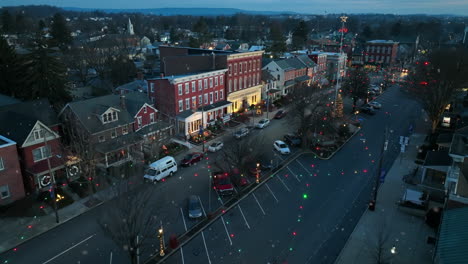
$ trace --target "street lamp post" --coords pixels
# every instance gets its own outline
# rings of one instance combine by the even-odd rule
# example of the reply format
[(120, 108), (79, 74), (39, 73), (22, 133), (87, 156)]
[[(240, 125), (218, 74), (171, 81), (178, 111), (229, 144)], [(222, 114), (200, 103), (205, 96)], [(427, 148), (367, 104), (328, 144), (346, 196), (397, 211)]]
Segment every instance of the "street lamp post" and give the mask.
[(340, 64), (341, 56), (343, 53), (342, 49), (343, 45), (344, 29), (344, 25), (346, 22), (348, 18), (347, 16), (341, 16), (340, 18), (342, 23), (341, 32), (340, 51), (337, 63), (337, 73), (335, 91), (335, 100), (334, 102), (335, 112), (337, 108), (337, 101), (338, 93), (339, 81), (341, 76), (340, 71)]
[(165, 249), (164, 242), (164, 233), (162, 223), (161, 224), (161, 225), (158, 231), (158, 236), (160, 244), (159, 254), (161, 257), (165, 256), (164, 247)]
[(260, 168), (260, 163), (257, 163), (256, 166), (256, 182), (257, 184), (260, 183), (260, 176), (259, 174), (260, 170), (259, 166)]
[(387, 130), (387, 128), (385, 128), (384, 138), (381, 150), (381, 154), (380, 157), (377, 171), (375, 179), (375, 185), (372, 199), (369, 205), (372, 211), (375, 210), (375, 206), (377, 198), (378, 190), (380, 186), (381, 181), (385, 175), (383, 175), (382, 167), (384, 154), (386, 151), (388, 147)]

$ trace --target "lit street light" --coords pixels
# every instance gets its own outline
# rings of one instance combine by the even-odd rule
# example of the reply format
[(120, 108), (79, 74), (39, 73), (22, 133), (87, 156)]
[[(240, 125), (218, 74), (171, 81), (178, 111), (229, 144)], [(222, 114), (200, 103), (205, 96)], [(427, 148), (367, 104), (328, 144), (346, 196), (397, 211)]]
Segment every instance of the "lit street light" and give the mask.
[(164, 249), (165, 246), (164, 245), (164, 233), (163, 228), (161, 223), (161, 226), (159, 230), (158, 231), (158, 236), (160, 244), (159, 256), (160, 255), (162, 258), (165, 254)]

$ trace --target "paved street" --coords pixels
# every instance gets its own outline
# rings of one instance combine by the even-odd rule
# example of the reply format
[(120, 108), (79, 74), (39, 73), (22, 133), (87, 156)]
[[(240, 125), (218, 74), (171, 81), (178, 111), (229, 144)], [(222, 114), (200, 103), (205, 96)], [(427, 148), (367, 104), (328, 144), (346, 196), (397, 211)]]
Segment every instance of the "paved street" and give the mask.
[(326, 161), (317, 159), (311, 155), (304, 155), (290, 163), (254, 193), (245, 198), (237, 207), (229, 211), (225, 215), (195, 238), (179, 252), (170, 257), (166, 263), (333, 263), (366, 207), (370, 199), (383, 140), (385, 127), (388, 126), (389, 147), (384, 159), (383, 168), (388, 170), (399, 152), (398, 140), (400, 135), (407, 135), (409, 125), (421, 112), (418, 105), (405, 98), (397, 88), (392, 88), (377, 100), (384, 105), (375, 116), (361, 116), (366, 120), (363, 129), (352, 139), (331, 159)]
[[(385, 125), (389, 126), (390, 146), (384, 162), (384, 167), (388, 168), (398, 153), (398, 137), (406, 132), (410, 122), (419, 116), (420, 109), (401, 95), (394, 87), (378, 99), (384, 106), (375, 116), (360, 116), (364, 121), (363, 129), (352, 139), (330, 160), (320, 160), (309, 154), (294, 160), (254, 193), (245, 198), (240, 204), (195, 238), (169, 259), (167, 263), (207, 263), (208, 257), (212, 263), (275, 263), (279, 261), (287, 261), (291, 263), (332, 263), (367, 205), (372, 187), (372, 177), (377, 166)], [(103, 234), (96, 221), (106, 205), (99, 207), (31, 240), (15, 249), (0, 256), (0, 263), (95, 263), (128, 263), (127, 254)], [(180, 169), (178, 173), (164, 182), (154, 185), (154, 204), (158, 209), (157, 219), (163, 222), (165, 234), (181, 234), (197, 222), (188, 219), (186, 211), (186, 198), (191, 194), (199, 195), (206, 213), (222, 205), (223, 200), (210, 188), (207, 166), (217, 154), (209, 154), (207, 159), (194, 166)], [(271, 159), (285, 159), (273, 153), (271, 143), (289, 130), (287, 119), (273, 120), (270, 126), (262, 130), (253, 130), (249, 137), (263, 138), (264, 148)], [(159, 245), (154, 241), (153, 247), (142, 253), (142, 259), (146, 259)], [(225, 145), (237, 143), (230, 135), (226, 135)]]

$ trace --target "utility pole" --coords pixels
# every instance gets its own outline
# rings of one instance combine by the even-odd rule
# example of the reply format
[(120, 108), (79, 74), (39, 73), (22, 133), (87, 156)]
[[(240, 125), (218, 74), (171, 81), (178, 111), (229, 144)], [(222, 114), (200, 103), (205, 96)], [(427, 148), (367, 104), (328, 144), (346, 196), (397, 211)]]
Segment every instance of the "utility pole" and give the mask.
[[(372, 200), (369, 205), (375, 207), (376, 202), (377, 198), (378, 190), (380, 186), (381, 182), (383, 182), (384, 177), (386, 172), (382, 171), (382, 167), (384, 155), (388, 147), (387, 131), (388, 129), (386, 126), (384, 134), (384, 139), (382, 145), (377, 171), (375, 179), (375, 185)], [(374, 211), (375, 208), (370, 209)]]
[(342, 24), (341, 31), (341, 35), (340, 48), (339, 55), (337, 63), (337, 76), (335, 90), (335, 100), (334, 104), (335, 110), (336, 112), (337, 104), (338, 91), (340, 76), (340, 61), (343, 53), (342, 51), (344, 32), (344, 25), (346, 22), (348, 18), (347, 16), (342, 16), (340, 17)]

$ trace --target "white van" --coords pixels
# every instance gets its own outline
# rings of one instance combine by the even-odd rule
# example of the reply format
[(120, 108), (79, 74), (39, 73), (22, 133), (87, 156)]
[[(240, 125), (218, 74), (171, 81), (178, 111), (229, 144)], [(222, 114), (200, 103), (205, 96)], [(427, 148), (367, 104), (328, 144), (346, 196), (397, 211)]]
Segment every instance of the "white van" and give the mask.
[(150, 164), (148, 169), (146, 171), (144, 177), (145, 180), (147, 180), (151, 181), (155, 183), (168, 176), (172, 176), (176, 171), (177, 173), (177, 164), (175, 160), (172, 156), (167, 156)]

